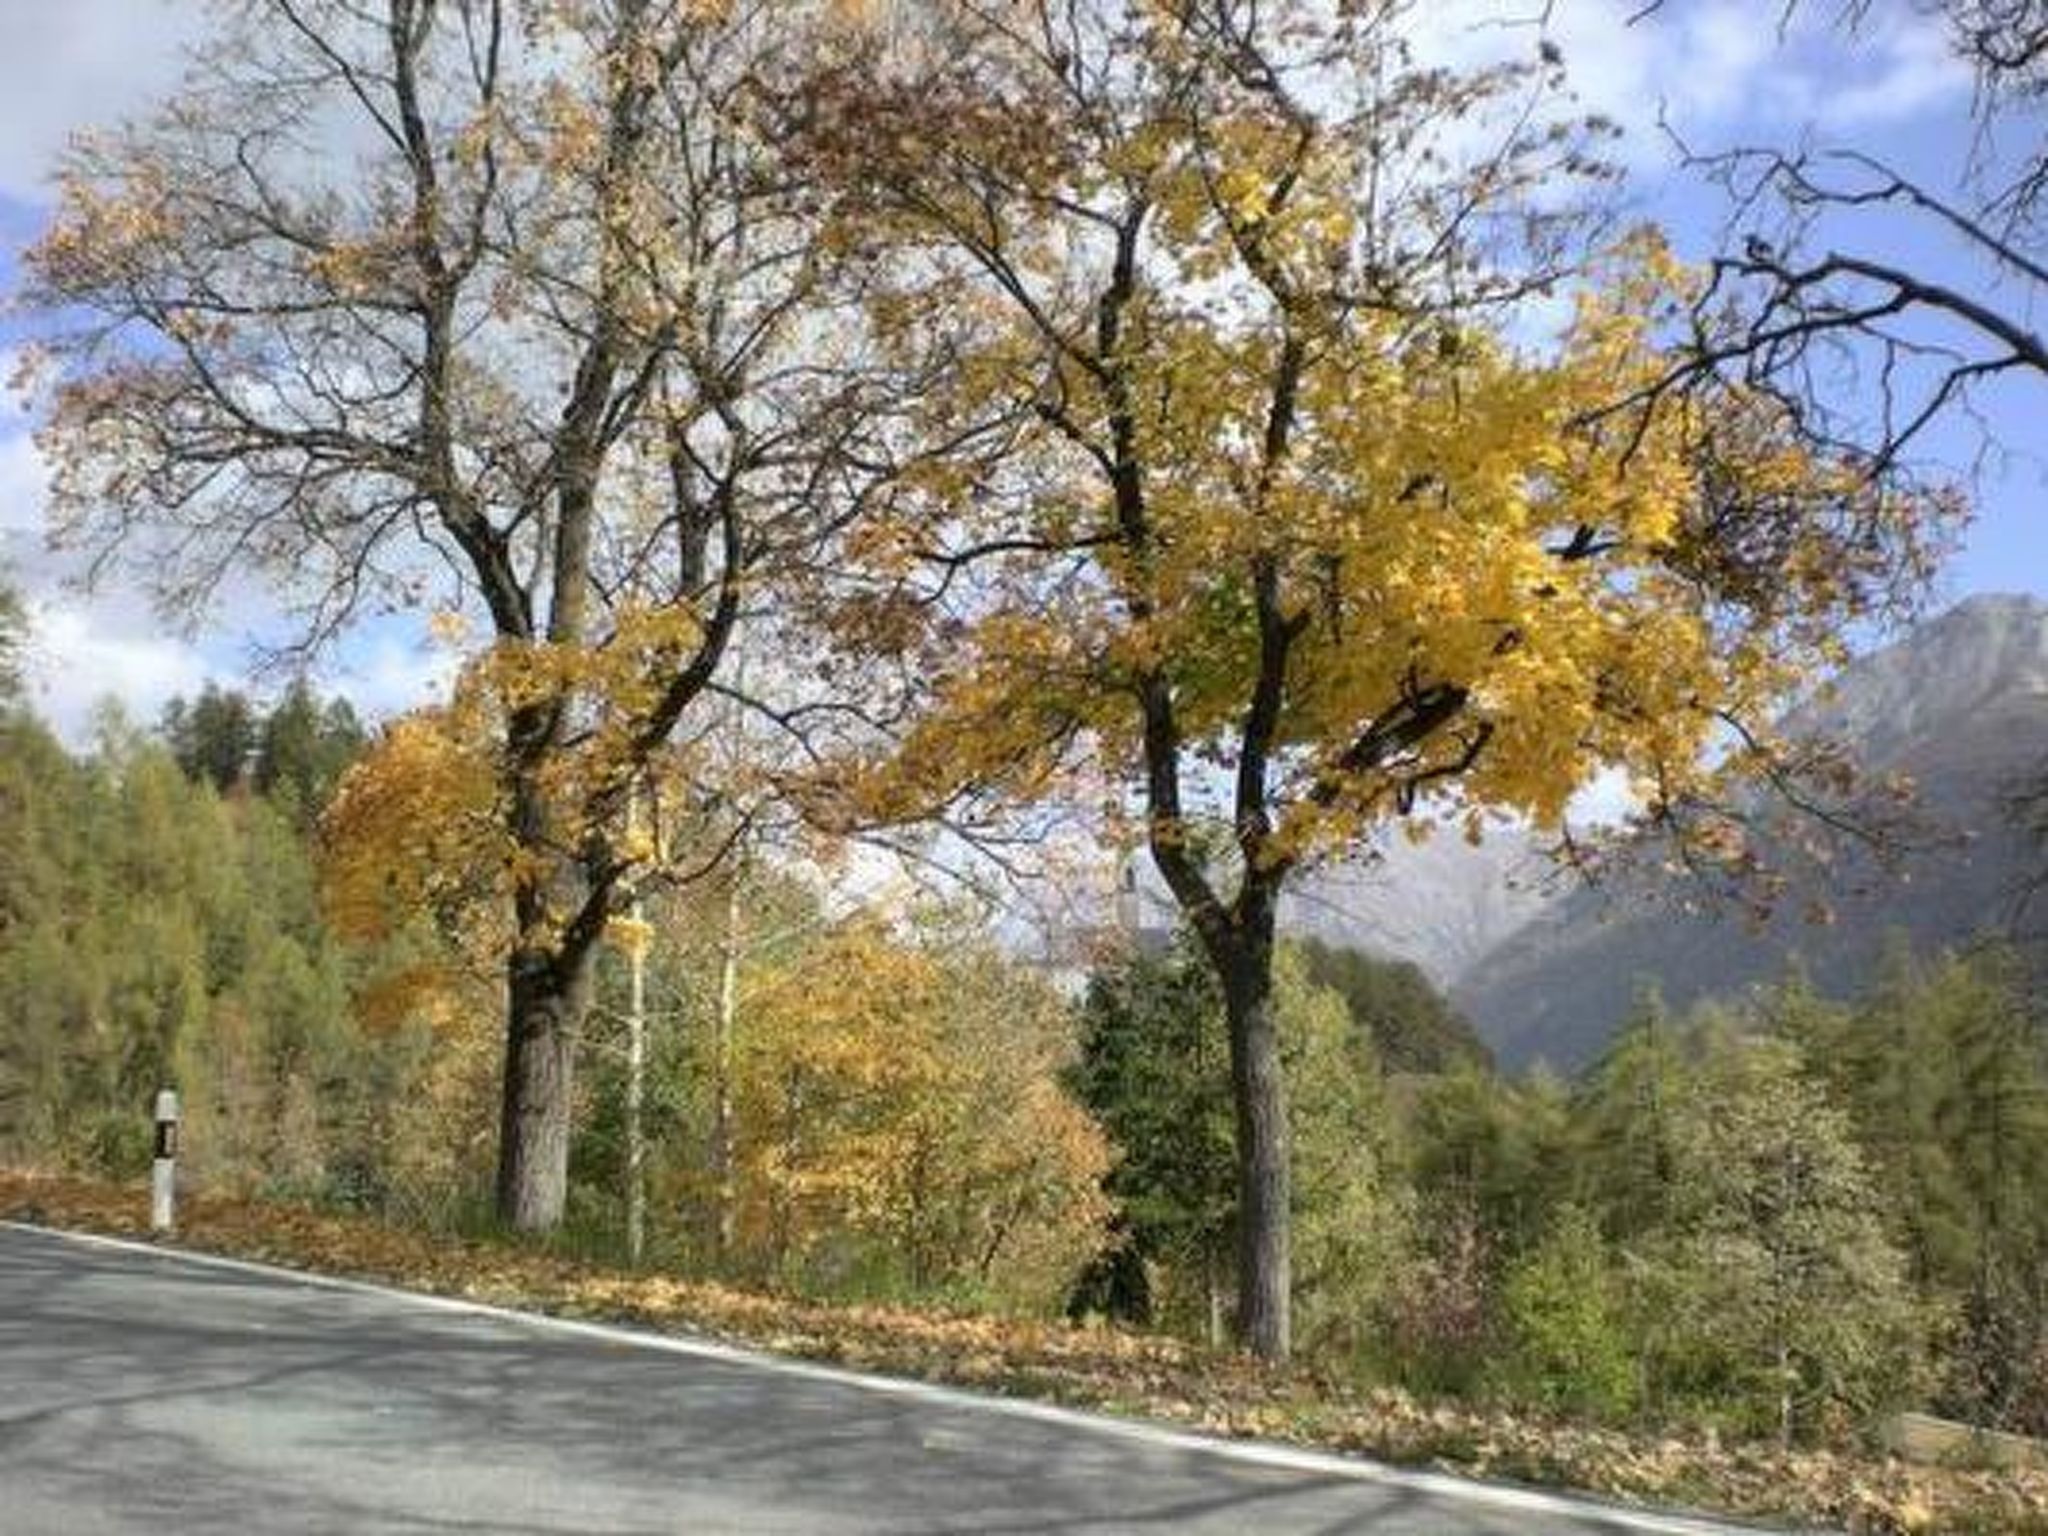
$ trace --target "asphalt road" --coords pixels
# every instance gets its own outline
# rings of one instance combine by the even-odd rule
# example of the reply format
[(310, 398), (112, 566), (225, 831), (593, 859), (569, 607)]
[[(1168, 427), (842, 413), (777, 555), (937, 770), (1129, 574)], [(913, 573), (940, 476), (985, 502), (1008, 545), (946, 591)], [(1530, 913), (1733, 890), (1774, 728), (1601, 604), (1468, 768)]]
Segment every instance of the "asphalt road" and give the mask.
[(1143, 1427), (590, 1328), (579, 1328), (14, 1227), (0, 1227), (0, 1536), (99, 1536), (103, 1533), (586, 1533), (1257, 1532), (1259, 1536), (1442, 1533), (1560, 1536), (1626, 1531), (1711, 1532), (1710, 1524), (1640, 1517), (1557, 1498), (1325, 1458), (1237, 1447)]

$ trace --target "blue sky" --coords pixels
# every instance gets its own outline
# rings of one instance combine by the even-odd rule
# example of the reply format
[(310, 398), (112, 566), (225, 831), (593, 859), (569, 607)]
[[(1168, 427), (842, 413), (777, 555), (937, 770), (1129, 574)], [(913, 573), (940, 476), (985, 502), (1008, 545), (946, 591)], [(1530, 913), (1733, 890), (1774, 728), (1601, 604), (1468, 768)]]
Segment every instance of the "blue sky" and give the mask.
[[(1658, 15), (1631, 27), (1622, 22), (1641, 0), (1551, 0), (1549, 25), (1585, 106), (1622, 122), (1635, 207), (1671, 230), (1683, 254), (1704, 255), (1727, 212), (1719, 193), (1679, 167), (1660, 117), (1699, 151), (1749, 144), (1855, 145), (1947, 190), (1967, 171), (1973, 139), (1969, 77), (1947, 55), (1939, 35), (1894, 0), (1852, 46), (1823, 25), (1839, 8), (1821, 3), (1787, 32), (1775, 26), (1780, 7), (1764, 0), (1668, 0)], [(0, 556), (30, 597), (39, 625), (29, 670), (39, 706), (68, 733), (77, 734), (96, 697), (112, 693), (146, 719), (173, 693), (193, 691), (208, 678), (238, 682), (247, 670), (251, 629), (267, 623), (260, 601), (236, 601), (237, 613), (211, 615), (189, 636), (152, 613), (140, 593), (115, 588), (86, 596), (64, 585), (65, 564), (40, 548), (43, 469), (27, 439), (19, 405), (0, 407)], [(141, 109), (175, 83), (179, 51), (203, 10), (191, 0), (66, 0), (61, 4), (15, 4), (0, 12), (0, 287), (11, 288), (17, 252), (44, 220), (49, 169), (67, 134)], [(1988, 590), (2048, 593), (2048, 381), (2031, 377), (1981, 398), (1982, 429), (1957, 420), (1927, 440), (1926, 453), (1971, 479), (1979, 510), (1964, 547), (1942, 579), (1945, 596)], [(409, 625), (387, 623), (356, 636), (327, 673), (375, 713), (416, 701), (448, 670), (449, 659)], [(1451, 61), (1533, 48), (1534, 32), (1516, 21), (1542, 8), (1539, 0), (1427, 0), (1417, 11), (1420, 49)], [(1980, 286), (1982, 277), (1944, 242), (1902, 238), (1894, 224), (1844, 231), (1932, 276)]]

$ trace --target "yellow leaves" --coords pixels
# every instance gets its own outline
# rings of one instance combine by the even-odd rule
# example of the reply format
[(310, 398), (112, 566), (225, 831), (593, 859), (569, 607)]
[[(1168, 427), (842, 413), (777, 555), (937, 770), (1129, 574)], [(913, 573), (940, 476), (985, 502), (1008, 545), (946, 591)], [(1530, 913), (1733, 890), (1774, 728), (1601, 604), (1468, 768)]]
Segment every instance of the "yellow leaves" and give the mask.
[(1228, 217), (1240, 224), (1251, 224), (1263, 219), (1270, 210), (1270, 187), (1266, 176), (1258, 167), (1239, 164), (1228, 167), (1215, 181), (1215, 198)]
[(24, 253), (24, 265), (52, 288), (90, 288), (131, 271), (148, 272), (157, 249), (174, 236), (178, 223), (162, 168), (110, 145), (87, 139), (78, 146), (78, 162), (59, 174), (57, 211), (45, 233)]
[(462, 1001), (468, 979), (444, 961), (417, 961), (397, 965), (370, 979), (354, 996), (354, 1014), (365, 1030), (375, 1033), (392, 1030), (411, 1022), (423, 1022), (440, 1034), (454, 1027), (462, 1020)]
[(830, 26), (862, 34), (877, 25), (884, 7), (881, 0), (828, 0), (826, 11), (827, 21)]
[(654, 931), (652, 924), (643, 917), (632, 915), (616, 915), (609, 920), (606, 930), (607, 940), (621, 952), (630, 956), (644, 957), (651, 947)]
[(452, 731), (445, 711), (422, 711), (396, 721), (341, 781), (322, 826), (324, 895), (330, 918), (343, 933), (363, 940), (388, 937), (421, 911), (449, 914), (470, 904), (509, 850), (498, 813), (494, 760), (482, 744)]
[[(325, 898), (340, 931), (361, 939), (386, 939), (424, 914), (473, 961), (497, 960), (510, 940), (503, 913), (510, 893), (521, 888), (547, 896), (564, 875), (565, 853), (601, 838), (620, 863), (645, 869), (660, 864), (666, 852), (654, 828), (619, 814), (621, 788), (649, 772), (640, 735), (666, 684), (701, 639), (701, 621), (684, 605), (619, 607), (608, 635), (597, 644), (499, 643), (464, 665), (448, 703), (397, 719), (343, 780), (323, 824)], [(520, 716), (556, 712), (578, 725), (540, 761), (520, 768), (528, 815), (545, 821), (542, 833), (517, 834), (510, 815), (514, 761), (509, 738)], [(440, 613), (431, 621), (436, 635), (451, 643), (461, 635), (460, 616)], [(544, 912), (526, 939), (544, 942), (567, 912)], [(645, 938), (626, 924), (614, 927), (613, 940), (629, 947)], [(677, 749), (663, 758), (655, 771), (684, 769), (687, 755)], [(726, 777), (727, 792), (738, 791), (746, 768), (735, 763)]]
[[(1790, 595), (1765, 602), (1745, 571), (1716, 571), (1696, 549), (1710, 503), (1820, 505), (1851, 490), (1766, 413), (1744, 407), (1715, 422), (1728, 462), (1701, 455), (1702, 416), (1676, 409), (1636, 431), (1592, 413), (1665, 366), (1649, 342), (1655, 318), (1690, 281), (1653, 236), (1631, 236), (1556, 353), (1523, 356), (1474, 327), (1418, 326), (1367, 311), (1316, 337), (1294, 382), (1293, 438), (1283, 459), (1266, 457), (1282, 347), (1262, 317), (1138, 304), (1118, 367), (1129, 381), (1147, 519), (1144, 545), (1099, 548), (1089, 582), (1065, 586), (1058, 615), (1038, 605), (1028, 571), (970, 629), (931, 713), (875, 783), (936, 793), (966, 782), (1031, 794), (1045, 780), (1046, 744), (1083, 722), (1110, 760), (1128, 760), (1139, 735), (1131, 684), (1147, 674), (1168, 678), (1187, 743), (1228, 763), (1261, 645), (1251, 593), (1258, 562), (1278, 570), (1280, 611), (1295, 625), (1282, 718), (1278, 854), (1311, 855), (1358, 838), (1402, 780), (1457, 770), (1473, 800), (1551, 823), (1603, 763), (1686, 783), (1708, 745), (1717, 709), (1761, 709), (1824, 653), (1824, 630), (1785, 622), (1792, 611), (1823, 612), (1831, 578), (1784, 519), (1768, 570)], [(1455, 725), (1353, 772), (1334, 797), (1327, 779), (1357, 733), (1398, 712), (1411, 689), (1454, 683), (1467, 698)], [(1214, 196), (1249, 217), (1268, 180), (1251, 160), (1216, 179)], [(1165, 220), (1186, 241), (1209, 239), (1193, 202)], [(900, 562), (916, 533), (900, 526), (875, 537)], [(1065, 496), (1045, 500), (1029, 533), (1047, 537)], [(1485, 729), (1486, 748), (1464, 764), (1475, 730)]]
[(779, 1266), (797, 1262), (811, 1246), (854, 1233), (878, 1241), (927, 1277), (970, 1274), (1015, 1296), (1054, 1297), (1093, 1250), (1106, 1215), (1099, 1186), (1108, 1153), (1099, 1131), (1056, 1081), (1072, 1024), (1056, 997), (1005, 959), (981, 948), (950, 950), (856, 920), (748, 976), (738, 1033), (736, 1100), (739, 1134), (739, 1223), (743, 1245)]
[(470, 626), (466, 617), (458, 611), (450, 609), (439, 609), (430, 615), (427, 622), (429, 634), (438, 643), (452, 648), (459, 646), (468, 638)]
[(306, 256), (303, 268), (312, 280), (341, 299), (352, 300), (387, 291), (395, 265), (402, 261), (405, 248), (404, 236), (391, 236), (335, 242)]
[(542, 166), (557, 177), (586, 176), (601, 160), (604, 134), (604, 115), (598, 103), (558, 80), (549, 82), (539, 101), (536, 141), (531, 150)]

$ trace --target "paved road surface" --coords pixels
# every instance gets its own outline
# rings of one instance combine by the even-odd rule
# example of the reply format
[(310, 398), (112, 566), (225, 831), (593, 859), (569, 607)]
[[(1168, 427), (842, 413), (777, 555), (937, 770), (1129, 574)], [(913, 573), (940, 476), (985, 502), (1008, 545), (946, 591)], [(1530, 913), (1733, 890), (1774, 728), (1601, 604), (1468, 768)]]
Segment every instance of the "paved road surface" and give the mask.
[(575, 1329), (15, 1227), (0, 1227), (0, 1536), (100, 1536), (104, 1533), (611, 1533), (1232, 1532), (1571, 1536), (1643, 1530), (1710, 1532), (1706, 1523), (1644, 1520), (1591, 1506), (1318, 1458), (1243, 1452), (1196, 1439), (737, 1355), (650, 1346), (602, 1329)]

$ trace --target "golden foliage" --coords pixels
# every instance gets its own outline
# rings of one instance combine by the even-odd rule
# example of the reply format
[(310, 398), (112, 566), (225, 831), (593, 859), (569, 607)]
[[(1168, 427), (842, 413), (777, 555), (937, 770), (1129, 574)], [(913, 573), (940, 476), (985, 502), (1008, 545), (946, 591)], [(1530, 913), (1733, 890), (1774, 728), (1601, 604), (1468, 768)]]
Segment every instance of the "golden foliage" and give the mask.
[(847, 1232), (880, 1240), (901, 1258), (915, 1285), (965, 1279), (1015, 1299), (1056, 1297), (1099, 1246), (1108, 1212), (1099, 1184), (1109, 1159), (1102, 1133), (1056, 1081), (1070, 1044), (1071, 1024), (1055, 996), (984, 947), (949, 953), (904, 941), (871, 921), (844, 925), (755, 982), (735, 1064), (739, 1157), (738, 1217), (742, 1244), (780, 1270)]
[[(1537, 217), (1540, 145), (1459, 177), (1391, 150), (1477, 112), (1499, 82), (1405, 75), (1357, 120), (1329, 116), (1303, 84), (1336, 101), (1344, 72), (1384, 46), (1315, 7), (1277, 4), (1228, 48), (1174, 14), (1133, 6), (1127, 32), (1093, 42), (1114, 65), (1067, 61), (958, 7), (957, 24), (987, 51), (896, 93), (841, 103), (814, 152), (845, 173), (845, 215), (935, 252), (875, 303), (877, 330), (942, 334), (952, 365), (925, 399), (938, 434), (1034, 407), (1011, 460), (939, 452), (850, 554), (884, 589), (902, 585), (919, 549), (989, 548), (934, 629), (904, 644), (946, 675), (922, 724), (853, 793), (863, 813), (890, 816), (969, 790), (1034, 795), (1091, 752), (1127, 782), (1170, 734), (1180, 770), (1269, 758), (1257, 858), (1284, 863), (1350, 844), (1422, 788), (1555, 827), (1575, 791), (1618, 768), (1651, 809), (1716, 797), (1725, 718), (1768, 719), (1800, 681), (1839, 654), (1841, 630), (1923, 573), (1955, 509), (1872, 487), (1768, 396), (1731, 387), (1622, 412), (1615, 403), (1651, 393), (1672, 364), (1663, 340), (1698, 290), (1655, 231), (1619, 240), (1588, 269), (1496, 273), (1461, 219)], [(1440, 232), (1364, 223), (1405, 169), (1431, 185), (1409, 213), (1441, 228), (1470, 271), (1393, 270), (1380, 258)], [(1270, 741), (1245, 740), (1263, 673), (1278, 668)], [(1573, 299), (1559, 335), (1538, 336), (1532, 292)], [(862, 633), (884, 649), (901, 638), (861, 608)]]
[(498, 813), (493, 763), (483, 744), (457, 731), (447, 710), (428, 709), (397, 719), (342, 779), (323, 823), (325, 894), (328, 915), (344, 935), (361, 940), (386, 939), (419, 914), (434, 915), (452, 929), (476, 902), (494, 864), (502, 866), (510, 856)]

